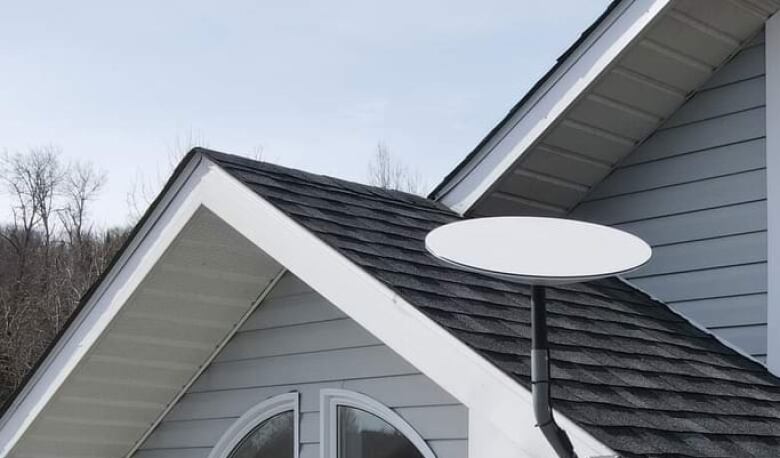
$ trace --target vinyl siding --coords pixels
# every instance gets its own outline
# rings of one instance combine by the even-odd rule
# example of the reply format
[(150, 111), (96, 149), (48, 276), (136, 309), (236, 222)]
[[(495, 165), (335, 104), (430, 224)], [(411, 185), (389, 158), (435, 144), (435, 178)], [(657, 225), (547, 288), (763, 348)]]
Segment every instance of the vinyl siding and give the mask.
[(205, 458), (227, 428), (248, 409), (267, 398), (295, 390), (301, 394), (300, 453), (301, 458), (319, 457), (319, 391), (324, 388), (342, 388), (363, 393), (391, 408), (409, 423), (427, 442), (439, 458), (463, 458), (467, 456), (467, 409), (382, 343), (295, 277), (288, 274), (252, 315), (137, 452), (134, 458)]
[(761, 359), (766, 356), (766, 266), (767, 246), (766, 227), (765, 84), (763, 36), (759, 36), (721, 69), (657, 131), (619, 165), (572, 213), (573, 217), (615, 226), (641, 236), (654, 247), (654, 258), (646, 267), (627, 276), (633, 283), (747, 352)]

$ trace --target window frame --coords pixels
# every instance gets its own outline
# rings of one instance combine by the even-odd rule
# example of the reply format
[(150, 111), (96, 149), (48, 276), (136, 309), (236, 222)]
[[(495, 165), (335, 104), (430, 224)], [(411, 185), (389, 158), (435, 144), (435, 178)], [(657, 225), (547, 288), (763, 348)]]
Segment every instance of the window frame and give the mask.
[(292, 411), (294, 420), (293, 425), (293, 442), (294, 448), (292, 457), (299, 458), (299, 452), (300, 396), (298, 392), (291, 392), (269, 398), (257, 404), (248, 410), (231, 425), (222, 435), (208, 456), (208, 458), (227, 458), (248, 434), (255, 430), (260, 424), (279, 414)]
[(320, 394), (320, 458), (338, 458), (338, 406), (344, 406), (359, 409), (376, 416), (398, 430), (420, 453), (425, 458), (437, 458), (427, 443), (410, 424), (391, 409), (372, 398), (357, 392), (340, 389), (321, 389)]

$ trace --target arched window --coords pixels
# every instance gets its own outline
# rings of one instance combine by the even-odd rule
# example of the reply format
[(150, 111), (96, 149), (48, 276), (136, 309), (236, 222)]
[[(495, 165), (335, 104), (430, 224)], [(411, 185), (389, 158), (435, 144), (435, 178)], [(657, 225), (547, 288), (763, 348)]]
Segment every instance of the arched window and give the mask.
[(298, 434), (299, 400), (298, 393), (289, 393), (274, 397), (262, 402), (249, 410), (243, 415), (226, 431), (212, 450), (208, 458), (298, 458)]
[(421, 436), (405, 421), (397, 414), (377, 401), (356, 392), (336, 389), (323, 389), (321, 393), (322, 450), (324, 458), (436, 458)]

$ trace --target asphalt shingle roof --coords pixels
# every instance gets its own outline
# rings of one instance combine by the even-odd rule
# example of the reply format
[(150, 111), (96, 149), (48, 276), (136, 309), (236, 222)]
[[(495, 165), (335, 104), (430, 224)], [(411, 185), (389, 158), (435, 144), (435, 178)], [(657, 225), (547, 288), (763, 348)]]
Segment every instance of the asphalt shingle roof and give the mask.
[[(548, 289), (548, 316), (552, 361), (554, 407), (624, 457), (780, 457), (780, 380), (768, 373), (765, 367), (737, 353), (657, 301), (617, 278)], [(388, 286), (524, 386), (530, 388), (530, 302), (528, 285), (455, 269), (430, 256), (424, 248), (424, 238), (431, 229), (460, 217), (436, 201), (396, 191), (390, 191), (214, 152), (202, 151), (236, 178)]]

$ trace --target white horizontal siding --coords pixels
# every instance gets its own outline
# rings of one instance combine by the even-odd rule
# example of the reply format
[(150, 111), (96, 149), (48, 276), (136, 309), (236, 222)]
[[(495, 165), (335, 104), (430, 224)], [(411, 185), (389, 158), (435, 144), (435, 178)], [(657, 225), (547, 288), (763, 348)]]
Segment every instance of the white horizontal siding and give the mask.
[(251, 316), (209, 367), (137, 452), (135, 458), (177, 458), (185, 456), (205, 457), (224, 431), (251, 406), (278, 394), (296, 391), (301, 395), (300, 452), (302, 457), (319, 457), (319, 395), (322, 388), (343, 388), (363, 393), (390, 407), (416, 429), (440, 457), (466, 458), (467, 454), (467, 411), (462, 405), (345, 315), (290, 274), (283, 279), (257, 311)]
[(572, 213), (573, 217), (614, 225), (642, 237), (654, 247), (654, 258), (646, 267), (628, 276), (632, 282), (756, 357), (766, 355), (766, 258), (767, 254), (766, 221), (765, 69), (763, 39), (759, 38), (739, 53), (715, 75), (658, 130), (620, 164)]

